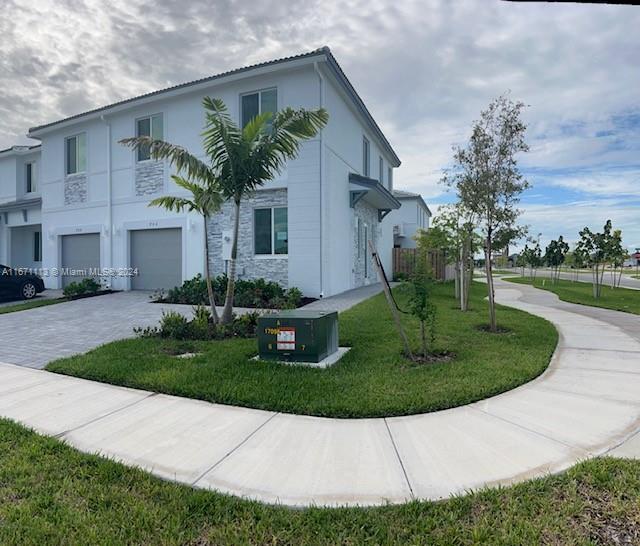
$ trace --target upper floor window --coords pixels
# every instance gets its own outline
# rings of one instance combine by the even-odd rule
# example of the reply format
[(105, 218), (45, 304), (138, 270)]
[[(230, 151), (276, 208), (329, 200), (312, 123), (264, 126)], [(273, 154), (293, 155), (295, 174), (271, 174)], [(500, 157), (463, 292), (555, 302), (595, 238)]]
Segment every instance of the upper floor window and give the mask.
[(365, 137), (363, 137), (363, 176), (370, 176), (370, 145), (369, 140)]
[(35, 163), (31, 162), (25, 164), (25, 182), (26, 188), (25, 186), (26, 193), (32, 193), (37, 191), (37, 186), (35, 174)]
[[(145, 136), (153, 138), (155, 140), (163, 140), (163, 119), (162, 114), (157, 114), (136, 120), (136, 136), (138, 137)], [(145, 161), (150, 159), (150, 146), (142, 146), (137, 149), (137, 161)]]
[(380, 184), (384, 185), (384, 162), (382, 156), (379, 156), (379, 180)]
[(272, 254), (284, 255), (288, 254), (288, 209), (285, 207), (274, 207), (272, 208), (260, 208), (254, 210), (254, 252), (258, 255), (274, 255)]
[(66, 154), (66, 173), (67, 175), (85, 172), (86, 170), (86, 133), (82, 133), (65, 139)]
[(389, 166), (387, 170), (387, 180), (388, 188), (391, 192), (393, 188), (393, 171), (392, 167)]
[[(241, 95), (241, 122), (243, 127), (257, 115), (268, 112), (275, 113), (277, 110), (277, 90), (274, 88)], [(269, 127), (271, 122), (270, 120)]]

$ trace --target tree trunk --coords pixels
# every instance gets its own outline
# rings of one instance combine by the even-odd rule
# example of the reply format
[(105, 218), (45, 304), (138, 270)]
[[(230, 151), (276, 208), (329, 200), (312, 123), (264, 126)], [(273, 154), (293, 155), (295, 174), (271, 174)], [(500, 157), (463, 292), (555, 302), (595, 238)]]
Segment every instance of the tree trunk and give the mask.
[[(467, 311), (468, 305), (470, 285), (472, 281), (472, 268), (470, 268), (469, 259), (469, 247), (468, 240), (465, 239), (462, 246), (461, 275), (462, 282), (461, 291), (461, 311)], [(471, 275), (468, 273), (471, 272)]]
[(458, 300), (460, 296), (460, 264), (458, 259), (456, 259), (455, 270), (454, 284), (455, 296), (456, 300)]
[(224, 309), (222, 316), (222, 323), (227, 324), (231, 323), (233, 319), (233, 306), (235, 285), (236, 267), (240, 213), (240, 200), (235, 200), (234, 215), (235, 213), (232, 240), (231, 258), (229, 263), (227, 287)]
[(491, 245), (490, 238), (487, 238), (485, 245), (485, 265), (487, 280), (489, 305), (490, 331), (495, 332), (497, 331), (497, 327), (494, 294), (494, 288), (492, 275), (491, 254)]
[(426, 332), (425, 323), (422, 319), (420, 322), (421, 333), (422, 345), (423, 358), (426, 360), (428, 351), (427, 350), (427, 343)]
[(207, 225), (208, 217), (206, 216), (204, 217), (205, 223), (205, 253), (206, 263), (205, 267), (206, 277), (206, 282), (209, 301), (212, 317), (214, 324), (219, 324), (219, 319), (215, 304), (214, 294), (211, 280), (210, 267), (210, 254), (208, 237), (207, 230)]

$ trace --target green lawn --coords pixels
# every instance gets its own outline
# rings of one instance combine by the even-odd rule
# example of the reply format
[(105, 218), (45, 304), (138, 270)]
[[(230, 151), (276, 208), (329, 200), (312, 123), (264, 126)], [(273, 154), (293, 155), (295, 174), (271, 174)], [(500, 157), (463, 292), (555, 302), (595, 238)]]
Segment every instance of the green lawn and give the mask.
[(616, 288), (606, 285), (602, 286), (602, 293), (599, 299), (593, 298), (592, 284), (584, 282), (574, 282), (567, 280), (559, 280), (554, 284), (551, 279), (537, 278), (533, 284), (529, 277), (519, 277), (504, 279), (513, 282), (523, 284), (532, 284), (536, 287), (554, 292), (561, 300), (573, 303), (588, 305), (636, 314), (640, 314), (640, 291), (631, 289)]
[(413, 502), (403, 505), (372, 508), (312, 509), (297, 510), (265, 505), (160, 480), (148, 474), (93, 455), (85, 455), (52, 438), (45, 438), (7, 421), (0, 420), (0, 543), (4, 545), (110, 545), (133, 544), (174, 545), (306, 545), (441, 545), (638, 544), (640, 540), (640, 462), (604, 458), (585, 462), (562, 474), (440, 502)]
[(36, 308), (50, 305), (60, 303), (66, 300), (59, 298), (54, 299), (36, 299), (19, 303), (12, 305), (4, 306), (0, 306), (0, 314), (4, 314)]
[[(401, 346), (383, 296), (379, 295), (340, 315), (340, 344), (354, 347), (340, 363), (326, 370), (253, 361), (249, 359), (256, 354), (256, 340), (236, 339), (208, 342), (174, 342), (155, 339), (132, 339), (114, 342), (82, 355), (53, 362), (46, 368), (51, 371), (122, 385), (216, 402), (292, 413), (339, 417), (372, 417), (410, 414), (444, 409), (468, 403), (511, 389), (536, 377), (546, 368), (557, 342), (557, 332), (551, 324), (542, 319), (514, 309), (500, 308), (498, 314), (500, 324), (512, 329), (508, 334), (489, 334), (477, 328), (487, 323), (486, 286), (473, 283), (471, 301), (473, 310), (463, 314), (456, 309), (452, 284), (437, 285), (434, 295), (438, 310), (438, 328), (436, 349), (455, 351), (456, 357), (453, 361), (426, 365), (411, 364), (401, 356)], [(189, 359), (180, 359), (167, 353), (175, 350), (177, 346), (202, 355)], [(418, 323), (409, 316), (404, 319), (416, 347), (418, 343)]]

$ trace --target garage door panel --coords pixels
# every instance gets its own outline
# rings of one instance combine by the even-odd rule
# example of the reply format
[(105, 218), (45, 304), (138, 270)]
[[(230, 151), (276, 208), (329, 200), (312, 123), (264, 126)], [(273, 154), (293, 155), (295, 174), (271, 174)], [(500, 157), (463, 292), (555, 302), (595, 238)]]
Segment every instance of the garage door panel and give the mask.
[(130, 231), (130, 261), (131, 267), (138, 270), (138, 275), (132, 278), (132, 288), (143, 290), (169, 289), (182, 284), (182, 232), (180, 228), (173, 228), (169, 229), (139, 230)]
[[(100, 234), (96, 233), (89, 233), (87, 234), (81, 234), (65, 235), (61, 237), (61, 260), (62, 268), (79, 271), (81, 270), (100, 269)], [(71, 283), (80, 281), (86, 277), (92, 277), (91, 275), (79, 276), (62, 276), (62, 284), (64, 288)]]

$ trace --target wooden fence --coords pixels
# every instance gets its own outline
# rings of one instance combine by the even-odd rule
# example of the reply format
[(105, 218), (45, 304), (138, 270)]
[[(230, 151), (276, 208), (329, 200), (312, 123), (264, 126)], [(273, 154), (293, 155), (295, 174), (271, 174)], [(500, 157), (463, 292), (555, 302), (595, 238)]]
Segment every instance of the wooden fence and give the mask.
[[(414, 272), (419, 255), (417, 249), (405, 248), (393, 248), (393, 275), (395, 278), (398, 274), (401, 276), (409, 276)], [(427, 260), (435, 278), (439, 280), (446, 280), (446, 265), (443, 252), (439, 251), (429, 251), (427, 254)]]

